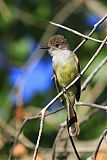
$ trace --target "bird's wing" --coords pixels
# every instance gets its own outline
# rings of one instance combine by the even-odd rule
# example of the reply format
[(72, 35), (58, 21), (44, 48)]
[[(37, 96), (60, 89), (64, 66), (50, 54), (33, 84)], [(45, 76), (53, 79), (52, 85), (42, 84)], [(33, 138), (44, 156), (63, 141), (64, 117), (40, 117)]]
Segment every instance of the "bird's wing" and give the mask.
[[(79, 101), (81, 92), (81, 82), (80, 77), (79, 79), (76, 83), (77, 88), (76, 99), (78, 101)], [(78, 59), (76, 55), (74, 53), (75, 58), (77, 62), (78, 72), (78, 76), (80, 73), (80, 64)]]
[[(53, 69), (54, 73), (54, 79), (57, 92), (58, 94), (62, 89), (59, 84), (57, 78), (57, 77), (54, 70)], [(64, 98), (63, 94), (60, 98), (60, 102), (63, 103), (64, 99)]]

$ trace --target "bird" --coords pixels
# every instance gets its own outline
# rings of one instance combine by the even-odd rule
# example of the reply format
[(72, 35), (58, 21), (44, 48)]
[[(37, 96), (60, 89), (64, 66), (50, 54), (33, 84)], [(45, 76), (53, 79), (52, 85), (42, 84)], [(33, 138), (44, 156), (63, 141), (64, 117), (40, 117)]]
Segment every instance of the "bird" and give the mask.
[(71, 51), (69, 47), (69, 44), (65, 38), (61, 35), (55, 35), (51, 37), (50, 36), (47, 47), (43, 47), (46, 49), (47, 48), (49, 53), (52, 58), (52, 65), (54, 73), (54, 77), (57, 90), (59, 92), (64, 89), (64, 93), (61, 97), (61, 101), (64, 105), (67, 111), (67, 119), (68, 131), (70, 136), (75, 136), (79, 135), (80, 130), (77, 118), (76, 110), (75, 106), (75, 102), (76, 100), (79, 101), (81, 92), (81, 84), (80, 79), (70, 88), (67, 90), (65, 89), (67, 85), (69, 85), (80, 73), (80, 64), (76, 54)]

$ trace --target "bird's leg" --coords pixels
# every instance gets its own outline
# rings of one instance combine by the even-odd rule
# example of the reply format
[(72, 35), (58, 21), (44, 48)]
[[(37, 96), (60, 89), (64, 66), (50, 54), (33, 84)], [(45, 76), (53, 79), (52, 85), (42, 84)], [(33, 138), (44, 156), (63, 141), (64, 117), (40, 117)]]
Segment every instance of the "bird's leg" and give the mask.
[(76, 76), (80, 78), (81, 77), (81, 73), (77, 73), (79, 74)]

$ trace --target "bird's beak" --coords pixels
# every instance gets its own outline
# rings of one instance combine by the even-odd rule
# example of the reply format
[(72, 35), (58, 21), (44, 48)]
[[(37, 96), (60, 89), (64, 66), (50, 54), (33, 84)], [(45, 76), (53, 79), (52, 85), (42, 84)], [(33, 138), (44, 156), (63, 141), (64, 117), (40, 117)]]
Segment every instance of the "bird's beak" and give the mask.
[(49, 49), (51, 47), (47, 46), (44, 46), (40, 47), (40, 49)]

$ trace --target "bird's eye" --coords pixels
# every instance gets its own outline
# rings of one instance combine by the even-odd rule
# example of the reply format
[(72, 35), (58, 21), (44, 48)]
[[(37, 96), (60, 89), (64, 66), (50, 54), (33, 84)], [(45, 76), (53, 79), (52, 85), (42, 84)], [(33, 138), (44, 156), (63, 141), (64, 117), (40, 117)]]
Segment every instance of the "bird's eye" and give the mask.
[(58, 42), (55, 46), (58, 48), (59, 46)]

